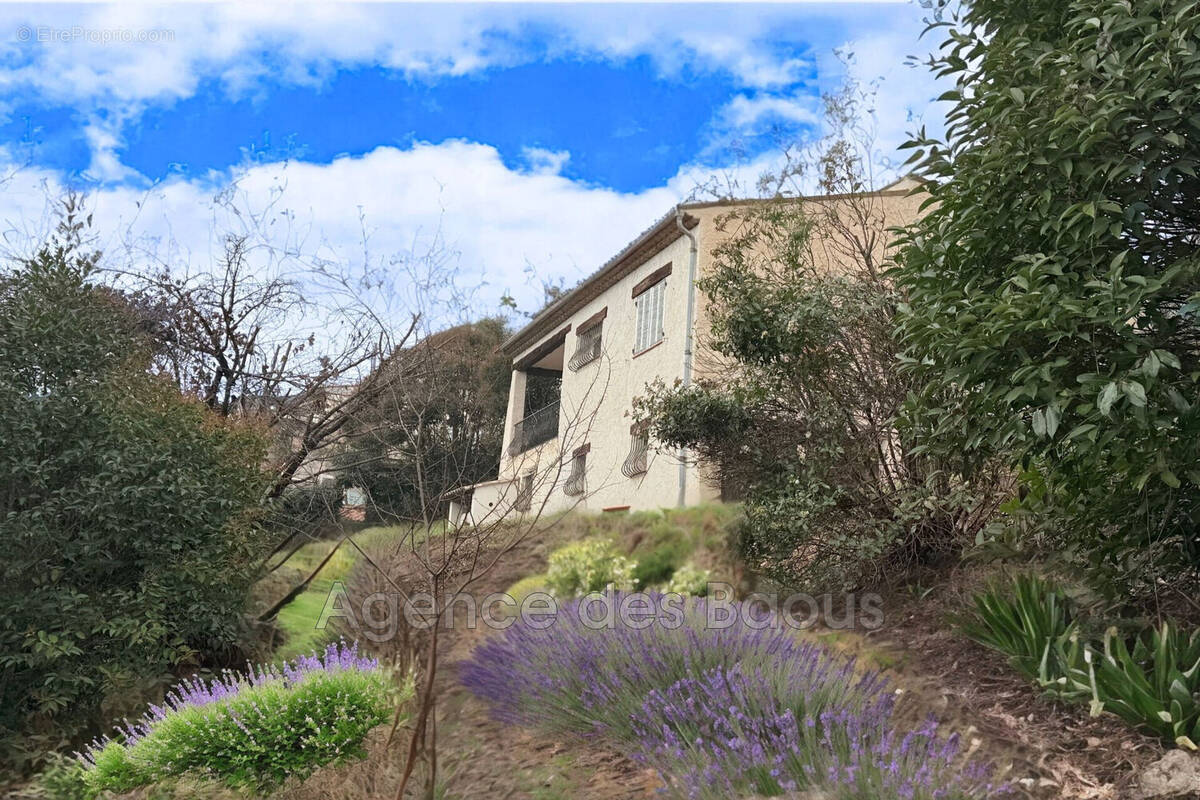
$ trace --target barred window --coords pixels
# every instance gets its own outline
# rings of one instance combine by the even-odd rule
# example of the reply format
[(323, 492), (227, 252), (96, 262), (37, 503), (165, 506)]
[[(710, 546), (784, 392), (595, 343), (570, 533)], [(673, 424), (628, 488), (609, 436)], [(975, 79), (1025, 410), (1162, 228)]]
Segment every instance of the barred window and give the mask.
[(578, 333), (577, 340), (577, 348), (567, 365), (571, 371), (576, 371), (600, 357), (602, 344), (602, 322)]
[(571, 466), (571, 471), (563, 487), (564, 494), (571, 496), (577, 496), (583, 494), (585, 490), (585, 479), (587, 454), (590, 450), (590, 445), (584, 445), (574, 451)]
[(630, 451), (621, 468), (622, 474), (631, 478), (646, 472), (648, 468), (649, 426), (645, 423), (636, 425), (631, 428), (631, 444)]
[(534, 482), (534, 474), (531, 472), (521, 477), (513, 508), (518, 511), (529, 511), (532, 505)]
[(664, 338), (663, 320), (666, 279), (656, 283), (637, 296), (634, 300), (636, 309), (636, 319), (634, 353), (638, 353), (649, 348)]

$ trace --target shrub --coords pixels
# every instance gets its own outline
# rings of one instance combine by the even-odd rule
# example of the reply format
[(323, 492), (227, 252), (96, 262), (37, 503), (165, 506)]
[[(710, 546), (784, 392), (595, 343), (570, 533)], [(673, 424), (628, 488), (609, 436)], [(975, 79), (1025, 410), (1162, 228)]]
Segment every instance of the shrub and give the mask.
[[(710, 302), (710, 342), (723, 367), (706, 379), (687, 386), (653, 382), (635, 404), (636, 416), (650, 421), (653, 438), (664, 447), (687, 447), (716, 468), (724, 495), (744, 498), (745, 518), (740, 527), (740, 553), (749, 566), (785, 585), (802, 585), (808, 591), (844, 589), (896, 579), (912, 568), (958, 556), (963, 545), (971, 542), (996, 501), (993, 481), (966, 482), (955, 459), (934, 457), (917, 450), (918, 441), (898, 431), (895, 420), (915, 382), (900, 369), (893, 320), (901, 295), (883, 278), (877, 243), (886, 238), (884, 197), (864, 193), (858, 180), (847, 186), (824, 183), (821, 189), (844, 196), (839, 205), (846, 218), (830, 219), (830, 204), (783, 198), (739, 209), (720, 223), (734, 234), (713, 252), (714, 265), (698, 283)], [(833, 274), (818, 254), (826, 246), (848, 255)], [(856, 165), (839, 163), (831, 171), (837, 174)]]
[(664, 584), (671, 579), (680, 563), (680, 545), (676, 543), (669, 543), (649, 550), (639, 556), (632, 574), (635, 587), (641, 589)]
[(634, 588), (661, 587), (679, 566), (689, 561), (704, 564), (723, 578), (730, 578), (738, 572), (739, 563), (730, 546), (730, 530), (742, 516), (742, 506), (736, 503), (714, 502), (695, 506), (619, 514), (571, 513), (555, 524), (555, 547), (570, 542), (601, 538), (614, 541), (618, 551), (637, 564), (633, 570)]
[[(993, 792), (979, 766), (959, 763), (956, 738), (937, 739), (934, 724), (909, 734), (898, 733), (890, 725), (893, 695), (877, 673), (858, 674), (853, 660), (832, 654), (761, 617), (748, 624), (749, 607), (742, 607), (732, 625), (708, 625), (708, 601), (655, 596), (663, 611), (644, 629), (621, 623), (599, 629), (581, 619), (581, 600), (563, 605), (553, 625), (532, 627), (523, 619), (477, 648), (459, 673), (468, 689), (488, 702), (498, 720), (541, 727), (558, 735), (603, 736), (617, 743), (638, 760), (661, 771), (672, 796), (715, 800), (757, 792), (770, 794), (815, 785), (842, 799), (869, 800), (984, 797)], [(622, 596), (613, 595), (612, 602), (619, 608)]]
[(79, 743), (160, 691), (180, 663), (224, 664), (240, 657), (246, 637), (241, 618), (247, 594), (271, 542), (260, 521), (265, 443), (260, 432), (243, 423), (220, 419), (167, 380), (148, 373), (153, 355), (128, 301), (91, 281), (96, 255), (80, 252), (77, 225), (67, 229), (29, 261), (0, 274), (0, 466), (5, 488), (0, 495), (0, 722), (0, 759), (28, 763), (47, 752)]
[(606, 539), (597, 538), (569, 544), (552, 553), (548, 561), (547, 586), (554, 595), (565, 598), (603, 590), (611, 586), (620, 589), (632, 589), (633, 573), (636, 563), (619, 554), (614, 543)]
[[(461, 670), (464, 685), (488, 701), (499, 719), (519, 724), (541, 726), (558, 733), (585, 734), (601, 729), (618, 738), (630, 738), (629, 721), (651, 690), (665, 688), (682, 679), (718, 667), (743, 663), (747, 669), (789, 667), (794, 677), (821, 684), (842, 698), (853, 678), (851, 663), (828, 657), (815, 645), (798, 641), (790, 632), (777, 628), (752, 629), (740, 613), (737, 624), (727, 627), (711, 626), (706, 623), (707, 600), (647, 595), (677, 615), (678, 626), (661, 617), (642, 630), (618, 623), (611, 629), (596, 630), (581, 618), (587, 602), (577, 599), (562, 604), (553, 625), (541, 631), (521, 620), (476, 648)], [(614, 604), (620, 602), (622, 594), (608, 595)]]
[[(120, 739), (97, 742), (81, 757), (87, 767), (85, 779), (92, 791), (127, 791), (152, 782), (189, 773), (222, 781), (232, 787), (267, 790), (291, 776), (304, 776), (317, 767), (362, 754), (361, 744), (368, 731), (390, 718), (389, 677), (376, 660), (359, 656), (357, 647), (332, 644), (320, 656), (305, 656), (280, 668), (260, 667), (244, 675), (229, 673), (208, 683), (197, 679), (173, 689), (163, 706), (152, 706), (139, 723), (127, 727)], [(402, 701), (412, 690), (411, 683), (404, 687)]]
[(822, 797), (873, 800), (896, 798), (922, 800), (982, 797), (1003, 792), (988, 782), (986, 768), (979, 762), (962, 763), (958, 736), (939, 737), (937, 722), (931, 718), (923, 728), (898, 735), (890, 723), (894, 697), (888, 693), (865, 690), (857, 705), (822, 708), (797, 692), (774, 686), (760, 673), (749, 674), (738, 666), (679, 681), (664, 692), (653, 691), (633, 721), (644, 751), (640, 758), (669, 777), (671, 793), (693, 800), (721, 800), (753, 793), (770, 797), (814, 786), (824, 790)]
[(1114, 627), (1107, 630), (1100, 647), (1084, 639), (1072, 617), (1063, 591), (1033, 576), (1016, 577), (1009, 592), (998, 586), (975, 598), (975, 613), (961, 624), (967, 636), (1007, 655), (1017, 670), (1057, 697), (1090, 703), (1093, 716), (1107, 711), (1178, 746), (1196, 750), (1200, 741), (1200, 629), (1186, 636), (1175, 623), (1165, 622), (1157, 629), (1133, 638), (1131, 647)]
[(954, 82), (946, 138), (918, 135), (912, 158), (924, 178), (928, 213), (903, 236), (896, 278), (906, 301), (897, 318), (908, 364), (921, 387), (907, 415), (932, 452), (976, 458), (1010, 453), (1012, 465), (1043, 462), (1054, 499), (1049, 551), (1074, 553), (1120, 595), (1177, 591), (1194, 598), (1200, 577), (1200, 539), (1196, 536), (1200, 491), (1200, 416), (1195, 400), (1200, 358), (1197, 342), (1200, 301), (1200, 222), (1194, 212), (1200, 192), (1200, 126), (1192, 93), (1177, 90), (1200, 71), (1200, 17), (1192, 0), (1147, 0), (1136, 2), (990, 0), (968, 3), (936, 24), (947, 34), (930, 67)]
[[(1143, 728), (1180, 747), (1196, 751), (1200, 742), (1200, 629), (1185, 636), (1176, 625), (1165, 621), (1160, 628), (1135, 639), (1131, 650), (1113, 628), (1105, 634), (1102, 654), (1090, 654), (1092, 666), (1090, 683), (1085, 687), (1098, 702), (1093, 711), (1109, 711), (1129, 723)], [(1075, 670), (1076, 683), (1083, 676), (1083, 670)]]
[(49, 757), (36, 782), (40, 795), (48, 800), (92, 800), (94, 793), (87, 784), (85, 766), (77, 759), (55, 754)]
[(665, 593), (676, 593), (685, 595), (701, 597), (707, 593), (707, 589), (711, 571), (698, 568), (691, 564), (685, 564), (676, 571), (664, 589)]

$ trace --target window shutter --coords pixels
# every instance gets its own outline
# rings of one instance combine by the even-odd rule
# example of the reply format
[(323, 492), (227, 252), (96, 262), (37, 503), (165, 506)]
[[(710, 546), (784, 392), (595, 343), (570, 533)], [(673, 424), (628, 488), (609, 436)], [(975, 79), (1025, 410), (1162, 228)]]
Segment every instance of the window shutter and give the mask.
[(665, 307), (665, 279), (656, 286), (656, 311), (654, 317), (655, 322), (654, 341), (660, 340), (665, 334), (663, 322)]
[(665, 313), (665, 289), (666, 281), (664, 278), (634, 299), (636, 315), (634, 353), (640, 352), (654, 345), (665, 337), (664, 319)]
[(647, 292), (640, 297), (637, 351), (644, 349), (646, 337), (646, 326), (647, 326), (649, 302), (651, 295)]

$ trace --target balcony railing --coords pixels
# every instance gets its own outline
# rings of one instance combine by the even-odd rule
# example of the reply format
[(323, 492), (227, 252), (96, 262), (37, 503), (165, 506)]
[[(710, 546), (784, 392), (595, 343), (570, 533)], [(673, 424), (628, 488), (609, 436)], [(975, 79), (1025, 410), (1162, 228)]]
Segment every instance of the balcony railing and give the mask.
[(514, 430), (509, 449), (509, 455), (514, 456), (555, 438), (558, 434), (560, 403), (554, 402), (530, 414), (514, 425)]

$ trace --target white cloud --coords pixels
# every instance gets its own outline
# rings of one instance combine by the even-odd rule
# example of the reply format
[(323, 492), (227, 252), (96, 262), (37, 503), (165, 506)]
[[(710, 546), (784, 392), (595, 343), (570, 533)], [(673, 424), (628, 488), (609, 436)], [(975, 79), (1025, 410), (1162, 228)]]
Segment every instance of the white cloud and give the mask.
[(546, 59), (649, 60), (661, 74), (685, 78), (721, 71), (731, 74), (742, 90), (711, 120), (715, 148), (769, 120), (814, 122), (820, 105), (797, 86), (831, 89), (844, 70), (831, 56), (834, 47), (851, 46), (857, 54), (856, 75), (889, 75), (879, 105), (881, 141), (893, 146), (904, 138), (910, 108), (919, 110), (935, 93), (925, 71), (901, 69), (902, 57), (919, 48), (920, 9), (886, 4), (727, 6), (629, 6), (350, 4), (289, 5), (241, 3), (237, 4), (0, 6), (0, 65), (0, 94), (77, 106), (92, 123), (86, 135), (93, 151), (91, 173), (96, 179), (113, 180), (128, 176), (116, 158), (124, 126), (150, 104), (167, 104), (194, 95), (203, 80), (216, 80), (235, 98), (266, 90), (268, 81), (317, 86), (344, 67), (377, 66), (396, 70), (417, 81)]
[[(264, 76), (301, 84), (318, 83), (339, 66), (378, 64), (413, 77), (462, 74), (539, 59), (562, 57), (621, 59), (646, 56), (663, 72), (727, 70), (745, 87), (760, 89), (789, 85), (809, 73), (817, 56), (779, 47), (780, 40), (817, 47), (824, 33), (842, 31), (885, 32), (904, 11), (870, 4), (833, 8), (796, 4), (748, 7), (724, 6), (676, 6), (436, 5), (230, 3), (158, 5), (143, 4), (12, 7), (0, 9), (0, 31), (27, 28), (34, 43), (17, 43), (21, 36), (6, 36), (8, 63), (23, 64), (0, 73), (0, 88), (29, 88), (62, 102), (104, 97), (128, 102), (188, 97), (202, 78), (220, 78), (232, 92), (247, 91)], [(112, 42), (105, 32), (137, 40)]]
[(809, 94), (787, 95), (773, 95), (765, 94), (751, 95), (740, 94), (735, 97), (720, 111), (718, 116), (721, 124), (736, 131), (755, 129), (765, 119), (779, 120), (806, 125), (817, 126), (821, 124), (820, 107), (820, 99)]
[(521, 152), (531, 171), (536, 173), (557, 175), (561, 173), (563, 168), (570, 159), (570, 153), (564, 150), (556, 151), (538, 147), (525, 147)]
[[(236, 182), (174, 179), (146, 190), (125, 185), (102, 188), (89, 195), (101, 241), (111, 260), (122, 260), (124, 243), (133, 242), (158, 256), (202, 270), (219, 256), (223, 233), (236, 231), (253, 215), (275, 245), (349, 264), (362, 262), (364, 229), (373, 264), (427, 249), (437, 235), (454, 254), (459, 282), (465, 286), (487, 284), (478, 295), (478, 311), (495, 312), (502, 292), (511, 291), (526, 309), (540, 301), (540, 289), (531, 284), (527, 269), (534, 268), (539, 279), (563, 279), (569, 286), (592, 272), (682, 197), (690, 182), (682, 175), (669, 185), (631, 194), (572, 182), (552, 169), (525, 171), (509, 169), (492, 146), (452, 140), (439, 145), (420, 143), (406, 150), (383, 146), (359, 157), (342, 157), (328, 164), (297, 163), (257, 165), (240, 173)], [(0, 218), (6, 221), (5, 239), (18, 248), (45, 234), (50, 223), (44, 209), (63, 189), (54, 175), (34, 168), (22, 171), (0, 191)], [(235, 195), (239, 216), (212, 202), (221, 190)]]
[[(167, 104), (192, 95), (203, 80), (218, 79), (234, 97), (262, 91), (266, 80), (318, 86), (340, 67), (378, 64), (422, 80), (545, 58), (648, 59), (665, 75), (694, 75), (720, 70), (732, 73), (743, 88), (713, 119), (714, 136), (737, 134), (771, 118), (814, 123), (819, 106), (792, 84), (812, 80), (826, 90), (840, 80), (840, 68), (825, 51), (771, 47), (766, 41), (812, 35), (832, 48), (856, 40), (853, 74), (861, 79), (886, 78), (878, 102), (879, 149), (893, 148), (904, 137), (910, 110), (920, 112), (937, 92), (924, 72), (898, 66), (916, 46), (917, 24), (892, 25), (896, 14), (802, 7), (554, 6), (298, 5), (242, 4), (0, 7), (0, 62), (0, 92), (79, 106), (84, 111), (92, 157), (88, 176), (101, 182), (91, 201), (109, 253), (118, 253), (124, 231), (158, 252), (202, 267), (220, 254), (220, 234), (239, 222), (212, 199), (230, 186), (228, 174), (169, 179), (148, 190), (118, 159), (123, 125), (150, 103)], [(378, 259), (424, 247), (437, 232), (457, 255), (462, 283), (486, 282), (478, 310), (493, 311), (502, 292), (511, 290), (525, 308), (541, 300), (526, 271), (571, 284), (590, 273), (709, 175), (726, 172), (747, 188), (770, 163), (769, 155), (742, 166), (685, 164), (667, 184), (630, 194), (572, 181), (561, 174), (570, 154), (531, 147), (523, 152), (526, 169), (508, 169), (495, 149), (485, 144), (451, 141), (402, 149), (387, 147), (324, 164), (301, 163), (256, 165), (239, 174), (236, 190), (241, 207), (267, 214), (263, 224), (279, 239), (331, 259), (361, 260), (364, 218), (370, 253)], [(61, 177), (34, 166), (0, 189), (0, 215), (10, 247), (43, 235), (49, 223), (45, 200), (61, 192)], [(23, 50), (2, 33), (28, 24), (35, 37), (63, 30), (161, 32), (153, 42), (52, 41)]]
[(849, 69), (852, 76), (865, 84), (876, 82), (878, 87), (874, 97), (876, 125), (876, 151), (885, 157), (898, 158), (901, 163), (907, 158), (906, 154), (898, 154), (897, 148), (913, 131), (925, 123), (931, 133), (941, 133), (944, 129), (945, 107), (932, 101), (949, 87), (946, 81), (938, 82), (924, 65), (909, 66), (908, 58), (929, 51), (931, 44), (918, 42), (912, 32), (902, 30), (867, 34), (852, 43), (854, 57)]

